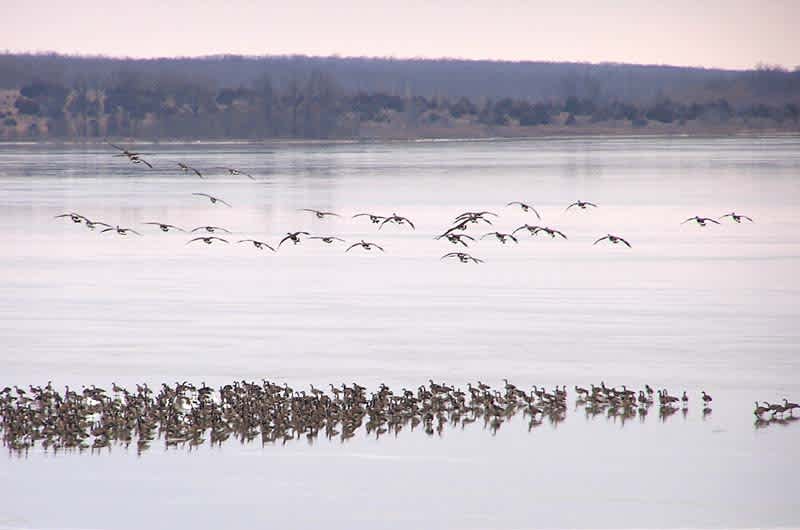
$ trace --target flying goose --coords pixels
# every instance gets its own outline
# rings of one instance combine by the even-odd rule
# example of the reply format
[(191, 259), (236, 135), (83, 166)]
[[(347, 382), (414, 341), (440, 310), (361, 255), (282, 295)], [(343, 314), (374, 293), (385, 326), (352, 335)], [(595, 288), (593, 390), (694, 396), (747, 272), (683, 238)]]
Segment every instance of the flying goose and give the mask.
[(531, 235), (534, 235), (540, 230), (543, 228), (536, 225), (534, 225), (525, 224), (521, 226), (512, 231), (512, 234), (516, 234), (516, 232), (523, 230), (528, 230)]
[(741, 219), (746, 219), (752, 223), (753, 219), (749, 217), (744, 215), (736, 214), (735, 212), (731, 212), (731, 213), (721, 216), (717, 219), (722, 219), (726, 217), (731, 217), (733, 221), (737, 223), (741, 223)]
[(569, 205), (565, 210), (566, 211), (567, 211), (573, 207), (576, 206), (582, 209), (586, 209), (587, 206), (597, 207), (597, 205), (593, 203), (579, 200)]
[(444, 255), (439, 259), (453, 258), (452, 257), (456, 258), (463, 263), (467, 263), (471, 261), (474, 263), (481, 263), (485, 262), (481, 259), (473, 257), (467, 253), (459, 252), (452, 252)]
[(105, 229), (100, 232), (103, 233), (111, 231), (116, 231), (120, 235), (126, 236), (129, 232), (141, 236), (141, 234), (133, 229), (129, 228), (120, 228), (118, 224), (116, 227), (110, 227)]
[(340, 215), (332, 212), (329, 212), (321, 211), (313, 209), (304, 208), (302, 209), (297, 210), (300, 211), (304, 211), (314, 213), (314, 214), (318, 219), (322, 219), (326, 217), (327, 216), (332, 216), (341, 217)]
[(111, 156), (120, 156), (118, 157), (125, 156), (131, 158), (129, 157), (134, 157), (140, 155), (140, 153), (130, 151), (123, 147), (119, 146), (107, 141), (108, 144), (122, 152)]
[(533, 207), (525, 203), (517, 201), (507, 203), (506, 207), (514, 205), (519, 205), (521, 209), (525, 212), (532, 211), (537, 217), (537, 219), (541, 220), (541, 217), (538, 211)]
[(177, 226), (165, 223), (155, 222), (145, 222), (141, 224), (149, 225), (153, 225), (158, 226), (161, 231), (167, 232), (171, 229), (175, 229), (182, 232), (186, 232), (187, 231)]
[(490, 232), (492, 233), (487, 233), (480, 237), (481, 240), (489, 236), (493, 236), (503, 244), (506, 244), (507, 239), (512, 239), (515, 243), (519, 243), (517, 239), (514, 235), (497, 232)]
[(66, 213), (54, 216), (55, 219), (69, 217), (73, 223), (80, 223), (85, 220), (87, 220), (87, 218), (77, 213), (71, 212), (70, 213)]
[(707, 222), (712, 222), (716, 224), (721, 224), (715, 220), (710, 218), (706, 218), (698, 216), (694, 216), (683, 221), (681, 224), (684, 224), (691, 221), (696, 221), (701, 227), (705, 227)]
[(548, 234), (553, 238), (557, 235), (561, 236), (562, 238), (567, 239), (567, 236), (560, 231), (547, 227), (542, 227), (540, 228), (534, 232), (534, 235), (536, 235), (540, 232), (544, 232)]
[(192, 239), (186, 243), (187, 245), (195, 241), (202, 241), (206, 244), (210, 245), (215, 240), (223, 242), (227, 244), (230, 242), (222, 238), (215, 236), (202, 236)]
[(379, 231), (386, 223), (394, 222), (398, 224), (398, 225), (402, 225), (406, 223), (410, 225), (412, 229), (416, 230), (414, 224), (407, 218), (400, 216), (393, 212), (392, 216), (385, 218), (381, 223), (379, 227)]
[(222, 227), (214, 226), (201, 226), (195, 228), (191, 230), (191, 232), (195, 232), (204, 230), (209, 233), (213, 233), (216, 231), (221, 231), (227, 233), (231, 233), (230, 231)]
[(387, 218), (385, 217), (367, 213), (361, 213), (354, 215), (351, 217), (355, 218), (363, 216), (367, 216), (373, 224), (378, 224), (385, 219)]
[(235, 168), (223, 168), (230, 174), (228, 175), (238, 176), (242, 175), (246, 176), (252, 180), (256, 180), (251, 174), (247, 173)]
[(188, 165), (182, 162), (178, 162), (177, 164), (180, 169), (185, 173), (187, 173), (191, 170), (193, 172), (201, 178), (205, 178), (204, 177), (200, 171), (195, 168)]
[(324, 243), (330, 244), (336, 241), (344, 242), (344, 239), (338, 238), (340, 237), (330, 236), (314, 236), (312, 237), (307, 238), (310, 239), (315, 239), (320, 240)]
[(599, 238), (592, 244), (595, 245), (599, 242), (607, 239), (613, 244), (617, 244), (621, 242), (628, 246), (630, 248), (632, 248), (628, 241), (621, 237), (610, 234), (609, 235)]
[(237, 243), (242, 243), (251, 242), (255, 248), (261, 250), (265, 247), (275, 252), (275, 249), (265, 242), (260, 241), (251, 239), (245, 239), (237, 241)]
[(97, 221), (93, 221), (87, 218), (84, 218), (84, 222), (87, 228), (91, 230), (94, 230), (97, 226), (101, 226), (109, 228), (112, 226), (106, 223)]
[(278, 247), (280, 247), (284, 241), (291, 240), (296, 246), (300, 241), (299, 235), (304, 235), (308, 236), (309, 232), (299, 231), (297, 232), (287, 232), (287, 236), (282, 239), (279, 243)]
[(148, 168), (152, 169), (153, 167), (151, 163), (137, 155), (132, 155), (134, 156), (129, 156), (129, 159), (132, 163), (137, 164), (144, 164), (148, 166)]
[(217, 204), (215, 203), (219, 202), (229, 207), (231, 207), (231, 205), (225, 201), (221, 199), (205, 193), (192, 193), (192, 195), (205, 197), (209, 199), (212, 204)]
[(457, 216), (454, 221), (459, 224), (463, 225), (468, 222), (471, 223), (476, 223), (479, 221), (483, 221), (490, 225), (492, 224), (490, 220), (486, 219), (485, 215), (491, 215), (496, 217), (500, 217), (495, 213), (487, 211), (482, 211), (480, 212), (465, 212)]
[(442, 238), (446, 238), (450, 243), (457, 244), (461, 244), (466, 247), (469, 245), (463, 239), (468, 239), (475, 242), (474, 238), (466, 234), (458, 234), (451, 232), (452, 229), (445, 232), (445, 233), (435, 237), (434, 239), (438, 240)]
[(378, 249), (384, 253), (384, 249), (380, 246), (374, 243), (366, 242), (362, 239), (361, 241), (352, 245), (345, 250), (346, 253), (353, 248), (359, 246), (368, 251), (372, 249), (373, 247)]

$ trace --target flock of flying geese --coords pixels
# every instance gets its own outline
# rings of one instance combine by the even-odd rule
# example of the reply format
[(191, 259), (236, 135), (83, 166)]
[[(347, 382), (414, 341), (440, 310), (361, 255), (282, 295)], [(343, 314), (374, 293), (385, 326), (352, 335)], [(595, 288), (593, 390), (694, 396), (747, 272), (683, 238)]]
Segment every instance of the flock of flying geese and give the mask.
[[(498, 214), (490, 211), (465, 212), (455, 217), (453, 224), (433, 239), (447, 241), (457, 246), (467, 247), (477, 239), (467, 233), (470, 226), (493, 225), (491, 218), (499, 218)], [(201, 226), (188, 230), (166, 222), (149, 221), (141, 224), (158, 227), (161, 232), (174, 231), (203, 234), (188, 240), (186, 244), (200, 242), (210, 245), (216, 242), (230, 244), (229, 240), (215, 233), (232, 234), (226, 228), (215, 226)], [(306, 231), (287, 232), (277, 245), (272, 245), (265, 241), (253, 239), (238, 239), (236, 243), (251, 244), (258, 250), (268, 249), (275, 252), (285, 243), (300, 244), (303, 239), (316, 240), (326, 244), (345, 243), (345, 239), (330, 235), (313, 235)], [(479, 236), (477, 240), (494, 239), (503, 244), (519, 242), (517, 234), (521, 232), (533, 236), (544, 234), (554, 238), (568, 239), (562, 231), (546, 226), (532, 225), (526, 223), (509, 232), (491, 231)], [(91, 230), (102, 226), (101, 233), (115, 233), (122, 236), (143, 234), (133, 228), (122, 227), (91, 219), (75, 211), (54, 216), (58, 218), (68, 218), (74, 223), (81, 223)], [(372, 213), (359, 213), (351, 217), (355, 219), (365, 217), (380, 230), (387, 225), (407, 226), (413, 230), (417, 228), (409, 218), (393, 213), (389, 217)], [(153, 164), (143, 158), (144, 154), (110, 143), (108, 144), (120, 151), (114, 157), (126, 157), (132, 164), (141, 164), (153, 169)], [(481, 263), (485, 261), (464, 251), (455, 251), (444, 254), (440, 259), (455, 259), (462, 263)], [(363, 240), (347, 245), (345, 253), (357, 248), (367, 251), (375, 249), (385, 253), (383, 246)], [(593, 245), (606, 241), (614, 245), (622, 244), (632, 249), (631, 243), (623, 237), (609, 233), (595, 240)], [(543, 218), (534, 206), (520, 201), (511, 201), (505, 207), (518, 207), (524, 212), (531, 212), (539, 221)], [(331, 217), (342, 217), (338, 213), (307, 208), (300, 209), (321, 220)], [(191, 195), (209, 200), (212, 205), (220, 204), (230, 208), (231, 204), (219, 197), (206, 193), (196, 192)], [(694, 222), (703, 228), (709, 223), (720, 224), (719, 220), (706, 217), (696, 216), (686, 219), (683, 223)], [(203, 172), (185, 162), (177, 162), (177, 168), (184, 173), (192, 173), (205, 180)], [(599, 207), (595, 203), (578, 200), (566, 206), (565, 212), (575, 208), (582, 210)], [(751, 217), (731, 212), (717, 218), (722, 219), (730, 217), (735, 223), (741, 223), (742, 219), (753, 222)], [(228, 175), (242, 175), (255, 180), (251, 174), (236, 168), (222, 167)]]
[[(344, 442), (363, 430), (367, 436), (397, 435), (405, 429), (413, 431), (418, 427), (428, 435), (442, 435), (446, 426), (464, 428), (477, 421), (493, 434), (520, 412), (526, 418), (528, 432), (547, 421), (553, 428), (566, 419), (569, 394), (565, 385), (549, 390), (535, 386), (526, 391), (504, 379), (504, 385), (496, 389), (482, 382), (467, 384), (466, 390), (432, 381), (415, 389), (394, 389), (382, 384), (372, 393), (358, 383), (331, 385), (327, 392), (310, 385), (307, 391), (263, 380), (259, 383), (236, 381), (216, 389), (203, 383), (199, 387), (185, 381), (154, 389), (143, 383), (130, 390), (113, 383), (110, 392), (93, 385), (76, 392), (68, 387), (61, 393), (49, 381), (46, 386), (7, 387), (0, 391), (0, 431), (3, 443), (12, 453), (23, 454), (37, 446), (47, 451), (98, 450), (116, 445), (127, 447), (134, 443), (139, 454), (149, 448), (154, 440), (161, 440), (165, 448), (180, 447), (192, 448), (209, 441), (213, 445), (220, 445), (232, 437), (243, 443), (258, 439), (264, 444), (306, 439), (310, 444), (319, 436)], [(657, 400), (661, 422), (679, 410), (686, 417), (690, 401), (685, 391), (681, 397), (670, 395), (666, 389), (655, 391), (647, 384), (643, 390), (609, 387), (602, 382), (599, 386), (591, 385), (588, 389), (575, 386), (575, 410), (582, 406), (587, 420), (601, 415), (610, 421), (624, 422), (637, 416), (642, 423)], [(703, 419), (711, 412), (712, 397), (703, 391), (701, 397)]]

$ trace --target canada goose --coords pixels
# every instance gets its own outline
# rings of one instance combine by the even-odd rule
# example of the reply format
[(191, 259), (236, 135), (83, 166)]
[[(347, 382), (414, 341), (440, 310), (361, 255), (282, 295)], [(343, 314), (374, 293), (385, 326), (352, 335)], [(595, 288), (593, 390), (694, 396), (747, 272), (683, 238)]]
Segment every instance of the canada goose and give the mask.
[(378, 249), (384, 253), (384, 249), (380, 246), (374, 243), (366, 242), (362, 239), (361, 241), (350, 246), (344, 252), (349, 252), (353, 248), (359, 246), (368, 251), (372, 249), (373, 247)]
[(459, 252), (452, 252), (446, 254), (439, 259), (442, 259), (454, 257), (463, 263), (467, 263), (471, 261), (474, 263), (481, 263), (485, 262), (481, 259), (473, 257), (467, 253)]
[(153, 168), (152, 164), (150, 163), (146, 160), (137, 155), (133, 156), (130, 156), (129, 159), (132, 163), (137, 164), (143, 164), (147, 166), (151, 169)]
[(192, 239), (186, 243), (187, 245), (195, 241), (202, 241), (205, 243), (210, 245), (215, 240), (223, 242), (227, 244), (230, 242), (222, 238), (215, 236), (202, 236)]
[(255, 248), (261, 250), (265, 247), (275, 252), (275, 249), (268, 244), (264, 242), (251, 239), (244, 239), (242, 240), (238, 240), (237, 243), (242, 243), (251, 242)]
[(113, 231), (120, 235), (126, 236), (129, 232), (137, 235), (141, 236), (141, 234), (133, 229), (129, 228), (120, 228), (118, 224), (116, 227), (110, 227), (103, 230), (100, 232), (103, 233)]
[(685, 390), (684, 389), (681, 399), (682, 404), (684, 407), (688, 406), (688, 403), (689, 399)]
[(145, 222), (141, 224), (150, 225), (154, 225), (159, 227), (162, 232), (168, 232), (171, 228), (182, 232), (186, 232), (187, 231), (177, 226), (165, 223), (155, 222)]
[(91, 230), (93, 230), (98, 226), (100, 226), (109, 228), (112, 226), (106, 223), (97, 221), (93, 221), (87, 218), (84, 218), (84, 223), (87, 228)]
[(508, 238), (518, 244), (518, 241), (514, 235), (497, 232), (490, 232), (492, 233), (487, 233), (480, 237), (481, 240), (487, 237), (492, 236), (499, 240), (502, 244), (506, 244)]
[(716, 224), (720, 224), (719, 222), (713, 219), (698, 216), (694, 216), (685, 220), (680, 224), (684, 224), (691, 221), (695, 221), (700, 227), (705, 227), (707, 222), (711, 222)]
[(480, 212), (465, 212), (457, 216), (454, 220), (459, 226), (466, 228), (466, 223), (478, 223), (478, 221), (482, 221), (486, 223), (491, 225), (493, 223), (488, 219), (484, 216), (491, 215), (496, 217), (500, 217), (495, 213), (487, 211), (482, 211)]
[(775, 414), (781, 414), (781, 415), (787, 410), (783, 405), (779, 404), (770, 404), (766, 402), (764, 402), (764, 403), (772, 413), (772, 416), (775, 416)]
[(525, 203), (517, 201), (514, 201), (507, 204), (506, 207), (514, 205), (519, 205), (521, 209), (525, 212), (532, 211), (537, 217), (537, 219), (541, 220), (541, 217), (538, 211), (533, 207)]
[(297, 211), (304, 211), (312, 213), (317, 217), (315, 218), (321, 219), (325, 218), (327, 216), (332, 216), (341, 217), (340, 215), (332, 212), (319, 211), (319, 210), (303, 208), (304, 209), (300, 209)]
[(124, 156), (128, 157), (141, 155), (140, 154), (140, 153), (130, 151), (123, 147), (119, 146), (107, 141), (106, 143), (111, 146), (121, 151), (121, 153), (113, 155), (114, 156)]
[(765, 413), (770, 411), (769, 407), (765, 407), (759, 406), (758, 402), (755, 402), (755, 407), (754, 412), (755, 416), (759, 417), (759, 418)]
[(630, 243), (622, 237), (611, 235), (613, 234), (607, 234), (609, 235), (599, 238), (592, 244), (595, 245), (599, 242), (607, 239), (613, 244), (617, 244), (621, 242), (631, 248)]
[(587, 206), (597, 207), (597, 205), (593, 203), (579, 200), (569, 205), (565, 210), (566, 212), (570, 209), (575, 206), (579, 207), (581, 209), (586, 209)]
[(538, 235), (539, 232), (544, 232), (551, 236), (551, 238), (555, 238), (557, 234), (558, 235), (567, 240), (567, 236), (562, 232), (558, 230), (547, 227), (542, 227), (534, 232), (534, 235)]
[(542, 230), (542, 227), (541, 227), (534, 225), (525, 224), (521, 226), (512, 231), (512, 234), (516, 234), (519, 231), (524, 230), (528, 230), (528, 231), (531, 235), (535, 235), (539, 230)]
[(280, 247), (284, 241), (291, 240), (296, 246), (300, 241), (299, 235), (307, 235), (305, 236), (311, 235), (307, 232), (300, 231), (296, 232), (287, 232), (287, 236), (282, 239), (279, 243), (278, 247)]
[(227, 233), (231, 233), (230, 231), (222, 227), (214, 226), (201, 226), (195, 228), (191, 230), (192, 233), (200, 231), (205, 231), (209, 233), (214, 233), (217, 231), (221, 231)]
[(193, 172), (198, 176), (201, 178), (204, 178), (203, 174), (198, 170), (197, 169), (186, 164), (182, 162), (178, 162), (177, 164), (180, 169), (185, 173), (187, 173), (191, 170)]
[(450, 243), (457, 244), (461, 244), (466, 247), (469, 245), (463, 239), (468, 239), (475, 242), (474, 238), (466, 234), (458, 234), (448, 231), (436, 237), (434, 239), (438, 240), (442, 238), (446, 238)]
[(709, 395), (704, 391), (702, 391), (702, 399), (705, 405), (708, 406), (713, 400), (711, 396)]
[(752, 223), (753, 219), (747, 216), (739, 214), (734, 213), (736, 212), (732, 212), (721, 216), (717, 219), (722, 219), (726, 217), (731, 217), (733, 221), (737, 223), (741, 223), (741, 219), (746, 219)]
[(87, 218), (77, 213), (71, 212), (70, 213), (66, 213), (54, 216), (55, 219), (64, 218), (69, 217), (73, 223), (80, 223), (87, 219)]
[(313, 239), (320, 240), (324, 243), (331, 244), (335, 241), (344, 242), (345, 240), (341, 238), (333, 236), (315, 236), (307, 238), (309, 239)]
[(793, 415), (793, 410), (799, 408), (800, 408), (800, 406), (796, 403), (789, 402), (786, 398), (783, 399), (784, 403), (784, 410), (788, 410), (790, 413), (790, 415)]
[(250, 174), (245, 172), (238, 169), (232, 168), (223, 168), (230, 174), (228, 175), (238, 176), (242, 175), (246, 176), (252, 180), (257, 180)]
[(387, 218), (386, 217), (367, 213), (358, 213), (360, 214), (353, 215), (352, 218), (355, 218), (363, 216), (368, 216), (372, 224), (377, 224), (382, 223), (380, 222)]
[(192, 193), (192, 195), (205, 197), (209, 199), (212, 204), (217, 204), (215, 203), (219, 202), (229, 207), (231, 207), (231, 205), (227, 202), (221, 199), (205, 193)]
[(407, 218), (400, 216), (393, 212), (392, 216), (385, 218), (381, 223), (379, 227), (379, 231), (386, 223), (391, 223), (393, 222), (399, 224), (397, 225), (402, 225), (406, 223), (413, 229), (415, 230), (415, 225)]

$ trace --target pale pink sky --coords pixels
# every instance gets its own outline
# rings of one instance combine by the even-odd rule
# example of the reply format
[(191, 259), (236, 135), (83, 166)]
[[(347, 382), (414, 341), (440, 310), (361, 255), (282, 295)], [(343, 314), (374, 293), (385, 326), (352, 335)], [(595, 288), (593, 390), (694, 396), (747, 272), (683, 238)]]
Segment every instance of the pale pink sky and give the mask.
[(747, 69), (761, 62), (794, 68), (800, 64), (800, 0), (679, 0), (659, 1), (633, 0), (469, 1), (366, 1), (349, 0), (273, 2), (230, 0), (225, 2), (153, 0), (118, 2), (110, 0), (0, 0), (3, 23), (0, 35), (0, 50), (36, 51), (142, 57), (203, 55), (224, 53), (258, 55), (269, 54), (352, 55), (411, 57), (451, 57), (488, 59), (651, 63)]

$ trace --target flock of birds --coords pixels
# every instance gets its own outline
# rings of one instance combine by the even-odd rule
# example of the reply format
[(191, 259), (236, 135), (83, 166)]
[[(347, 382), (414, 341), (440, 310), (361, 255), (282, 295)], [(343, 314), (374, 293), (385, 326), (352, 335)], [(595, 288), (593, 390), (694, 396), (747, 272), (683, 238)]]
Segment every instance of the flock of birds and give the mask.
[[(185, 382), (153, 388), (144, 383), (131, 390), (113, 384), (110, 392), (95, 386), (59, 391), (49, 382), (45, 386), (7, 387), (0, 391), (0, 428), (3, 443), (12, 453), (23, 454), (36, 447), (57, 452), (63, 450), (97, 450), (119, 444), (128, 447), (133, 443), (140, 454), (158, 440), (166, 447), (196, 447), (208, 441), (213, 445), (220, 445), (232, 437), (243, 443), (258, 439), (263, 443), (282, 443), (303, 439), (312, 442), (319, 436), (344, 442), (362, 432), (367, 436), (397, 435), (403, 430), (420, 428), (428, 435), (442, 435), (446, 426), (463, 428), (477, 421), (493, 434), (520, 412), (526, 419), (529, 432), (546, 421), (554, 427), (565, 420), (568, 408), (568, 391), (565, 385), (549, 390), (535, 386), (527, 390), (504, 379), (504, 385), (496, 388), (481, 382), (467, 384), (466, 390), (431, 380), (415, 389), (402, 388), (396, 391), (382, 384), (372, 393), (358, 383), (331, 385), (326, 392), (311, 385), (307, 391), (263, 380), (259, 383), (239, 381), (215, 389), (203, 383), (199, 386)], [(587, 420), (600, 415), (611, 420), (624, 422), (635, 417), (644, 422), (651, 407), (658, 403), (659, 418), (664, 421), (679, 410), (685, 417), (689, 407), (689, 395), (673, 396), (665, 389), (655, 391), (648, 385), (638, 391), (607, 386), (603, 382), (586, 388), (575, 386), (575, 410), (582, 406)], [(703, 419), (711, 412), (712, 397), (703, 391), (700, 397)], [(791, 415), (794, 407), (781, 410)]]
[[(498, 218), (499, 214), (489, 211), (469, 211), (456, 216), (451, 225), (433, 238), (467, 248), (477, 238), (467, 233), (470, 226), (493, 226), (491, 218)], [(157, 227), (161, 232), (174, 231), (197, 234), (203, 234), (188, 240), (186, 244), (200, 242), (210, 245), (214, 243), (232, 243), (226, 236), (233, 233), (224, 227), (214, 226), (200, 226), (190, 229), (185, 229), (173, 224), (161, 221), (149, 221), (141, 224)], [(276, 244), (254, 239), (237, 239), (236, 244), (252, 244), (256, 249), (276, 252), (285, 243), (300, 244), (303, 239), (319, 241), (326, 244), (347, 243), (343, 238), (331, 235), (313, 235), (306, 231), (289, 232)], [(510, 242), (519, 243), (517, 234), (521, 232), (533, 236), (544, 234), (554, 238), (567, 239), (567, 235), (555, 228), (526, 223), (509, 232), (491, 231), (479, 235), (476, 240), (493, 239), (504, 245)], [(134, 228), (115, 225), (92, 219), (75, 211), (54, 216), (59, 219), (66, 218), (77, 224), (83, 224), (91, 230), (101, 227), (100, 233), (114, 233), (122, 236), (143, 235)], [(388, 216), (371, 213), (356, 213), (352, 218), (366, 218), (381, 231), (386, 225), (406, 226), (413, 230), (417, 229), (411, 219), (394, 213)], [(744, 219), (753, 222), (751, 217), (732, 212), (715, 219), (697, 216), (686, 219), (683, 223), (694, 222), (703, 228), (709, 223), (720, 224), (719, 219), (730, 218), (738, 224)], [(142, 154), (109, 142), (112, 147), (120, 151), (114, 157), (126, 157), (131, 163), (146, 165), (149, 169), (155, 166), (144, 158)], [(484, 263), (483, 259), (474, 256), (463, 250), (445, 253), (440, 259), (452, 259), (464, 263)], [(345, 253), (355, 249), (370, 251), (376, 249), (385, 253), (384, 247), (377, 243), (363, 240), (346, 244)], [(594, 245), (606, 241), (612, 245), (622, 244), (632, 249), (631, 243), (623, 237), (609, 233), (593, 241)], [(505, 207), (519, 207), (523, 212), (535, 215), (538, 222), (542, 219), (540, 212), (532, 205), (518, 201), (511, 201)], [(306, 212), (321, 220), (332, 217), (343, 217), (338, 213), (303, 207), (300, 211)], [(193, 196), (209, 200), (211, 204), (232, 207), (230, 203), (217, 196), (201, 192), (193, 192)], [(206, 175), (195, 167), (179, 161), (176, 168), (185, 173), (193, 173), (204, 180)], [(566, 206), (565, 212), (575, 208), (581, 210), (599, 207), (595, 203), (578, 200)], [(228, 175), (242, 175), (255, 180), (250, 173), (231, 167), (221, 167)]]

